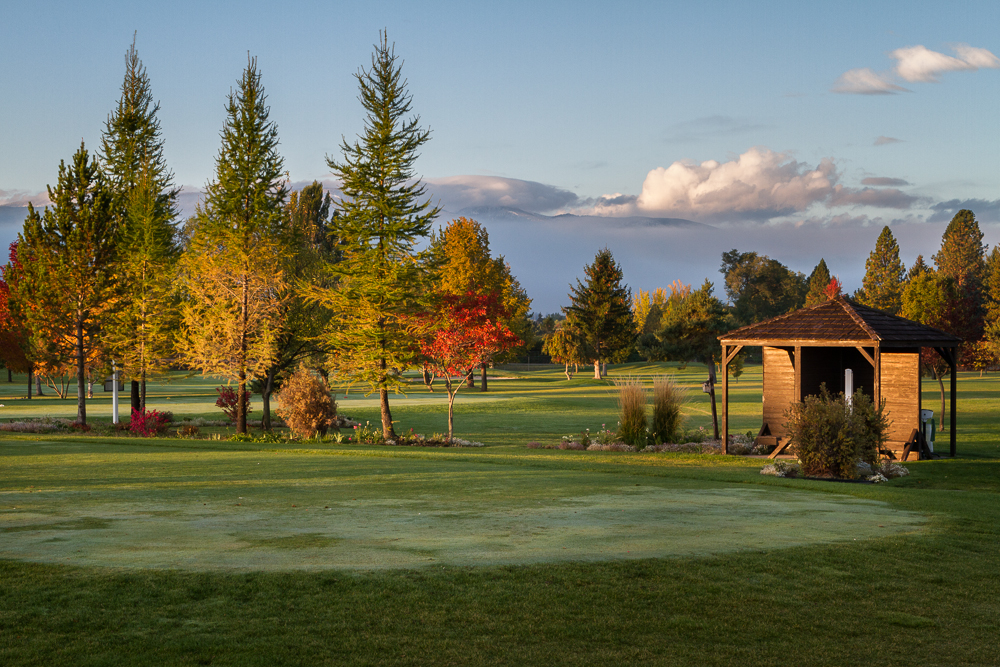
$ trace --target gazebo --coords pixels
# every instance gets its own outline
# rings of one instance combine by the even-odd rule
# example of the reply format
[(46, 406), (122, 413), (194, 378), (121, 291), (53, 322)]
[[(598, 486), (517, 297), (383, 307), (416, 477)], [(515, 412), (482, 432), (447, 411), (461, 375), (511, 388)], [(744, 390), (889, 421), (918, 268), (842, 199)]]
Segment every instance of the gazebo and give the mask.
[(746, 346), (762, 346), (763, 372), (762, 423), (757, 442), (775, 443), (774, 457), (789, 445), (784, 413), (791, 405), (819, 392), (823, 382), (832, 393), (861, 389), (878, 403), (884, 400), (890, 422), (887, 446), (899, 459), (926, 448), (921, 431), (921, 392), (920, 359), (921, 348), (934, 348), (950, 368), (950, 455), (956, 456), (956, 375), (957, 349), (961, 339), (936, 329), (853, 302), (841, 296), (824, 303), (731, 331), (719, 338), (722, 349), (722, 439), (724, 452), (728, 454), (728, 364)]

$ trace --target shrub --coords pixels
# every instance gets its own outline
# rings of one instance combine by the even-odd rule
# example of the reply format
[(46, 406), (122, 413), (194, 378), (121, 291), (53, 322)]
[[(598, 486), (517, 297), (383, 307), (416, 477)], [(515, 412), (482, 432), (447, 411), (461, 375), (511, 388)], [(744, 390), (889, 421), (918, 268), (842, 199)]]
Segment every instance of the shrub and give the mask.
[[(362, 425), (358, 425), (354, 426), (355, 433), (358, 444), (384, 444), (382, 428), (372, 427), (369, 421)], [(446, 439), (445, 435), (435, 433), (429, 440), (436, 443), (440, 439)]]
[(859, 390), (853, 397), (853, 406), (848, 406), (843, 394), (832, 396), (823, 384), (819, 396), (807, 396), (803, 402), (792, 406), (785, 414), (794, 452), (800, 461), (803, 474), (809, 476), (829, 476), (841, 478), (853, 478), (857, 476), (857, 461), (861, 460), (872, 465), (877, 463), (879, 449), (885, 444), (888, 421), (881, 406), (876, 409), (872, 399)]
[[(232, 388), (227, 386), (223, 387), (217, 387), (218, 398), (216, 402), (216, 406), (222, 409), (232, 425), (237, 423), (237, 413), (237, 392)], [(251, 411), (250, 400), (251, 393), (248, 388), (244, 396), (245, 414), (249, 415)]]
[(163, 414), (155, 410), (149, 411), (142, 413), (133, 408), (131, 416), (131, 421), (128, 429), (132, 434), (150, 438), (158, 433), (165, 431), (169, 423)]
[(633, 446), (645, 446), (647, 438), (646, 405), (646, 394), (639, 380), (631, 379), (616, 382), (618, 389), (618, 401), (620, 416), (618, 435), (624, 443)]
[(675, 383), (673, 379), (665, 376), (661, 376), (653, 379), (653, 405), (652, 432), (654, 440), (657, 444), (675, 442), (675, 437), (681, 429), (682, 421), (681, 410), (685, 397), (685, 391)]
[(192, 437), (196, 436), (199, 432), (199, 426), (192, 424), (186, 424), (177, 429), (177, 435), (183, 438)]
[(301, 367), (285, 381), (275, 397), (280, 406), (277, 410), (278, 415), (286, 422), (292, 433), (301, 438), (312, 438), (318, 434), (324, 437), (336, 417), (336, 404), (325, 382), (311, 373), (305, 367)]

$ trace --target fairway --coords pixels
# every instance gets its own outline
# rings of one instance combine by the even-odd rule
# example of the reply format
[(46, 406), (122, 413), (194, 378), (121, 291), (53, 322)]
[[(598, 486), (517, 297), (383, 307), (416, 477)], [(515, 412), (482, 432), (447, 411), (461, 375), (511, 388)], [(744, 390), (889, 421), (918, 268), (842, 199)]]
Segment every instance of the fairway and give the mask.
[(750, 549), (764, 550), (846, 540), (862, 540), (918, 530), (923, 521), (918, 514), (890, 508), (887, 504), (827, 493), (631, 475), (524, 468), (505, 468), (474, 462), (359, 455), (344, 451), (282, 452), (258, 451), (58, 455), (8, 458), (7, 475), (35, 481), (26, 488), (4, 492), (0, 514), (0, 558), (91, 566), (212, 570), (293, 570), (407, 568), (434, 565), (486, 565), (710, 555)]

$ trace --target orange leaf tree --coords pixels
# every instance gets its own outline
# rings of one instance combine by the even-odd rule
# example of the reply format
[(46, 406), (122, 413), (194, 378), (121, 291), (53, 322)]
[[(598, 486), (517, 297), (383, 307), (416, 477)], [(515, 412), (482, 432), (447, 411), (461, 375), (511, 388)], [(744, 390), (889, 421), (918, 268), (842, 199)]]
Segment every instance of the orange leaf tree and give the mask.
[(437, 309), (431, 314), (423, 317), (430, 319), (431, 331), (421, 344), (421, 351), (432, 373), (436, 376), (443, 377), (448, 395), (448, 440), (452, 440), (453, 430), (454, 400), (466, 377), (476, 368), (495, 356), (519, 345), (522, 341), (504, 322), (510, 316), (501, 300), (502, 296), (496, 292), (481, 294), (468, 292), (462, 295), (446, 295), (442, 297)]

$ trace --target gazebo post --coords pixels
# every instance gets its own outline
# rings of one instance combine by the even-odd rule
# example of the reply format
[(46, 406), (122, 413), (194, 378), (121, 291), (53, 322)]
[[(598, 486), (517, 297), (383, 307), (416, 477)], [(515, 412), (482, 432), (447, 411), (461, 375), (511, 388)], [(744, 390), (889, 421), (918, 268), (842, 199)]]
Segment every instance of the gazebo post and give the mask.
[(950, 455), (953, 459), (957, 455), (956, 438), (956, 424), (957, 396), (957, 348), (952, 348), (948, 359), (950, 367)]
[(722, 438), (721, 449), (723, 454), (728, 454), (728, 436), (729, 432), (728, 417), (728, 368), (729, 360), (727, 356), (728, 346), (723, 343), (721, 347), (722, 375)]

